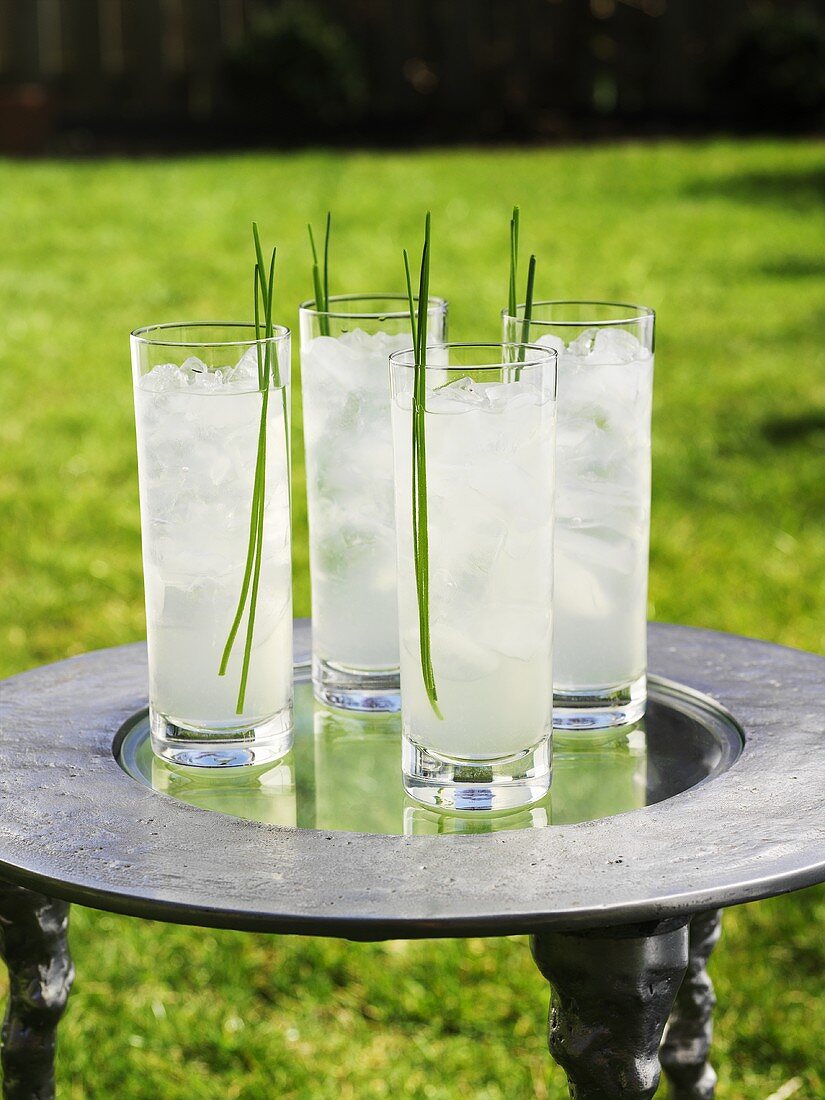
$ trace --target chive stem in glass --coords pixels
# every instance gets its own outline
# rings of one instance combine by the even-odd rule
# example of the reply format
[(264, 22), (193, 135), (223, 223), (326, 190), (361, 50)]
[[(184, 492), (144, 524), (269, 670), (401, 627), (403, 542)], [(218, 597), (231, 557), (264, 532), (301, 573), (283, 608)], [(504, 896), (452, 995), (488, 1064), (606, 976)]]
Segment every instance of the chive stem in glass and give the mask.
[(552, 716), (552, 556), (556, 362), (553, 350), (519, 344), (450, 344), (426, 348), (424, 403), (428, 541), (428, 615), (430, 654), (441, 718), (432, 706), (422, 672), (412, 499), (413, 463), (411, 437), (414, 397), (415, 354), (412, 350), (390, 356), (395, 464), (404, 785), (411, 798), (447, 810), (500, 810), (530, 804), (543, 797), (549, 787)]
[(619, 726), (639, 720), (646, 707), (646, 634), (651, 478), (651, 423), (655, 314), (649, 307), (597, 301), (535, 301), (526, 319), (524, 305), (503, 313), (503, 337), (510, 340), (515, 335), (558, 352), (559, 386), (556, 466), (556, 489), (554, 723), (572, 730)]
[[(182, 323), (138, 329), (131, 338), (148, 641), (152, 740), (154, 752), (177, 763), (203, 767), (258, 764), (281, 757), (292, 743), (292, 636), (288, 402), (290, 330), (276, 324), (270, 337), (258, 340), (253, 323)], [(248, 630), (249, 604), (241, 617), (238, 641), (222, 664), (248, 566), (251, 519), (256, 488), (261, 483), (259, 562), (253, 633)], [(266, 418), (265, 471), (259, 471), (262, 411)], [(262, 393), (259, 362), (271, 361), (267, 393)], [(239, 696), (248, 636), (249, 657), (242, 701)]]
[[(331, 295), (328, 310), (317, 310), (313, 300), (300, 305), (301, 365), (304, 441), (306, 463), (313, 632), (313, 686), (317, 698), (328, 705), (362, 711), (398, 711), (400, 704), (393, 468), (388, 362), (390, 352), (411, 348), (409, 306), (406, 294)], [(428, 314), (431, 337), (435, 343), (446, 339), (447, 302), (430, 296)]]

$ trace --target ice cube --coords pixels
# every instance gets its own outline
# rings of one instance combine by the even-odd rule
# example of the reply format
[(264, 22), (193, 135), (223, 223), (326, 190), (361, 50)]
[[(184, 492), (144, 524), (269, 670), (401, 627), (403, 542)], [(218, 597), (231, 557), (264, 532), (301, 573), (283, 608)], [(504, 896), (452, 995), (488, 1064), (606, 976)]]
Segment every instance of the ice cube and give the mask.
[(223, 370), (219, 368), (213, 371), (207, 371), (202, 373), (193, 371), (190, 375), (190, 391), (200, 394), (223, 391), (225, 386)]
[(594, 363), (611, 364), (618, 364), (627, 363), (647, 357), (647, 351), (635, 336), (627, 330), (619, 327), (609, 327), (598, 330), (592, 345), (591, 358)]
[(162, 594), (161, 615), (164, 627), (177, 626), (185, 627), (191, 619), (191, 588), (178, 585), (165, 584), (161, 590)]
[(302, 351), (302, 379), (305, 391), (313, 392), (320, 387), (335, 387), (339, 389), (348, 389), (352, 382), (352, 367), (357, 358), (342, 340), (334, 337), (320, 336), (304, 344)]
[(383, 522), (379, 516), (368, 516), (361, 514), (353, 521), (341, 526), (338, 532), (339, 537), (348, 554), (353, 555), (364, 552), (372, 554), (376, 546), (384, 546), (389, 538), (394, 534), (391, 523)]
[[(397, 346), (398, 340), (395, 335), (379, 331), (371, 334), (358, 327), (342, 334), (338, 339), (339, 344), (350, 350), (359, 357), (368, 356), (374, 357), (379, 356), (383, 358), (388, 357), (390, 350), (405, 350)], [(404, 336), (405, 346), (411, 347), (411, 340), (409, 336)]]
[(576, 556), (566, 553), (562, 548), (557, 537), (555, 556), (554, 608), (557, 616), (573, 616), (580, 619), (605, 620), (615, 611), (615, 604), (596, 575), (578, 560)]
[[(472, 637), (446, 622), (433, 622), (431, 626), (430, 635), (433, 665), (437, 679), (442, 678), (449, 681), (468, 682), (477, 680), (489, 675), (497, 669), (500, 663), (500, 658), (498, 654)], [(416, 652), (418, 639), (416, 635)]]
[(572, 532), (559, 531), (558, 546), (569, 548), (579, 561), (602, 572), (607, 571), (631, 576), (636, 566), (638, 541), (620, 533), (606, 526), (596, 524), (582, 527)]
[(345, 446), (352, 445), (355, 440), (361, 441), (371, 432), (372, 424), (365, 396), (361, 390), (352, 389), (343, 400), (334, 423), (330, 425), (330, 431), (341, 432), (342, 436), (335, 440)]
[(513, 462), (498, 457), (496, 461), (478, 465), (468, 470), (468, 481), (470, 486), (486, 503), (497, 510), (506, 523), (521, 531), (533, 529), (543, 524), (549, 507), (549, 502), (545, 483), (534, 474)]
[(186, 375), (188, 381), (192, 381), (192, 375), (200, 375), (208, 373), (208, 368), (206, 364), (196, 356), (188, 356), (180, 366), (180, 371)]
[[(243, 354), (234, 367), (225, 368), (222, 373), (225, 386), (235, 391), (241, 391), (258, 388), (258, 361), (259, 349), (254, 345), (245, 350)], [(271, 355), (271, 369), (274, 375), (277, 366), (276, 362), (277, 350), (273, 348)], [(262, 364), (264, 359), (265, 351), (261, 347), (260, 352)]]
[(529, 661), (542, 645), (546, 646), (549, 639), (551, 619), (549, 607), (540, 607), (534, 603), (515, 603), (485, 608), (479, 638), (494, 650), (518, 661)]
[(569, 415), (560, 419), (557, 426), (556, 443), (557, 452), (561, 456), (569, 452), (571, 459), (591, 442), (594, 429), (594, 422), (592, 418), (581, 415), (582, 409), (577, 409), (578, 415)]
[(340, 346), (361, 353), (370, 352), (375, 343), (370, 335), (366, 333), (363, 329), (357, 328), (346, 332), (335, 338)]
[(305, 390), (312, 390), (314, 385), (331, 385), (348, 390), (354, 386), (368, 388), (385, 401), (389, 393), (388, 358), (391, 353), (409, 348), (411, 342), (408, 334), (368, 333), (358, 328), (334, 337), (320, 336), (302, 344), (302, 370)]
[(453, 510), (451, 525), (430, 523), (430, 562), (435, 566), (431, 579), (434, 597), (447, 605), (482, 597), (486, 589), (489, 576), (501, 554), (508, 536), (507, 526), (494, 515), (482, 523), (477, 513), (463, 517), (460, 511)]
[(511, 410), (526, 406), (533, 406), (541, 403), (541, 392), (538, 386), (530, 382), (524, 381), (502, 383), (489, 383), (483, 387), (487, 403), (487, 408), (492, 412), (500, 413), (505, 411), (509, 414)]
[(560, 337), (554, 334), (544, 334), (535, 339), (531, 339), (531, 343), (549, 348), (556, 351), (561, 356), (566, 350), (566, 346), (564, 340)]
[(530, 660), (542, 645), (547, 645), (551, 628), (551, 618), (549, 610), (538, 606), (535, 601), (515, 601), (504, 604), (488, 605), (459, 621), (463, 633), (473, 638), (477, 644), (508, 658), (524, 661)]
[(180, 391), (186, 389), (188, 382), (186, 374), (176, 365), (170, 363), (156, 365), (152, 370), (142, 377), (140, 384), (141, 388), (157, 393)]
[(230, 456), (224, 452), (214, 451), (207, 457), (207, 466), (209, 478), (215, 487), (222, 487), (234, 480), (234, 465)]
[[(552, 536), (553, 520), (549, 519), (541, 526), (525, 532), (519, 532), (512, 528), (508, 530), (504, 551), (507, 557), (525, 563), (524, 567), (526, 571), (532, 570), (538, 561), (542, 561), (549, 557), (552, 544)], [(527, 583), (528, 577), (519, 573), (516, 577), (520, 583)]]
[(596, 339), (600, 330), (593, 328), (587, 328), (580, 333), (578, 337), (571, 341), (568, 348), (568, 353), (573, 356), (582, 357), (588, 356), (592, 350)]
[(428, 392), (426, 403), (427, 412), (437, 414), (460, 414), (468, 412), (474, 408), (488, 408), (488, 401), (484, 387), (480, 386), (467, 376)]

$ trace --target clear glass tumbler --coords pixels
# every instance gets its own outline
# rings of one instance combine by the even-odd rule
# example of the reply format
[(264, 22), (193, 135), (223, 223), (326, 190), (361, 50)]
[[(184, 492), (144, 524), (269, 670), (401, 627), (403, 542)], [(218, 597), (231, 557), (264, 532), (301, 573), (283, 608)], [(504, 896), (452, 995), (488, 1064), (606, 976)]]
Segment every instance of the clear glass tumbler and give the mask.
[[(512, 344), (451, 344), (427, 349), (424, 385), (414, 392), (416, 369), (412, 350), (390, 356), (393, 404), (404, 785), (410, 797), (438, 808), (498, 810), (529, 804), (543, 797), (549, 787), (552, 714), (552, 550), (556, 357), (552, 349)], [(413, 454), (413, 417), (423, 428), (424, 450), (419, 441)]]
[[(313, 641), (313, 686), (317, 698), (328, 705), (363, 711), (397, 711), (399, 707), (399, 662), (391, 421), (387, 359), (391, 352), (411, 347), (409, 307), (406, 295), (351, 295), (331, 297), (329, 311), (317, 311), (311, 301), (300, 306), (301, 372), (309, 522)], [(433, 344), (446, 339), (447, 303), (432, 297), (427, 315)]]
[(654, 352), (654, 311), (642, 306), (586, 301), (545, 301), (534, 303), (530, 323), (525, 323), (521, 306), (515, 318), (504, 314), (504, 338), (530, 340), (558, 351), (559, 382), (556, 469), (554, 723), (557, 727), (592, 728), (631, 723), (643, 716), (646, 704), (646, 632), (651, 472), (651, 416)]
[[(256, 340), (253, 324), (187, 323), (137, 329), (131, 336), (149, 664), (152, 745), (156, 754), (177, 763), (204, 767), (262, 763), (282, 757), (292, 742), (292, 645), (289, 430), (290, 331), (278, 325), (271, 339)], [(269, 363), (269, 386), (261, 386), (260, 364)]]

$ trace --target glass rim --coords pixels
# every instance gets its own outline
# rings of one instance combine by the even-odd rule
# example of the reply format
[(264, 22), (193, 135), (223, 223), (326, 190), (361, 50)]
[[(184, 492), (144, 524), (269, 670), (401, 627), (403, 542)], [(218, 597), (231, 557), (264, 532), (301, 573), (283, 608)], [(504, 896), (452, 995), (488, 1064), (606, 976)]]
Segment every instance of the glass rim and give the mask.
[[(278, 343), (291, 335), (291, 330), (286, 326), (277, 324), (273, 326), (273, 335), (269, 337), (254, 337), (256, 329), (254, 322), (227, 321), (189, 321), (187, 322), (169, 322), (140, 327), (130, 332), (130, 339), (138, 343), (154, 346), (192, 348), (249, 347), (257, 344)], [(163, 334), (165, 330), (184, 329), (211, 329), (238, 329), (251, 330), (252, 335), (250, 339), (208, 341), (209, 340), (194, 340), (152, 339), (146, 334), (155, 333)]]
[[(398, 292), (393, 293), (362, 293), (331, 295), (329, 299), (330, 303), (380, 301), (378, 300), (403, 302), (408, 308), (395, 311), (360, 311), (354, 312), (330, 310), (320, 310), (315, 307), (315, 297), (299, 303), (299, 313), (314, 316), (342, 319), (409, 319), (409, 299), (407, 294)], [(445, 312), (448, 305), (447, 299), (430, 295), (428, 299), (428, 314), (433, 311)], [(418, 302), (418, 296), (413, 296), (413, 301)]]
[[(528, 359), (511, 362), (500, 361), (487, 363), (452, 365), (425, 362), (425, 370), (459, 372), (473, 370), (496, 370), (502, 368), (522, 368), (552, 365), (557, 369), (558, 355), (557, 350), (541, 345), (514, 341), (484, 342), (449, 342), (427, 345), (426, 352), (454, 349), (485, 349), (524, 348), (538, 354), (538, 358)], [(414, 348), (393, 351), (388, 357), (391, 365), (415, 370), (415, 362), (403, 362), (404, 357), (414, 356)]]
[[(655, 319), (655, 310), (649, 307), (633, 303), (618, 302), (605, 299), (545, 299), (532, 302), (533, 309), (542, 306), (607, 306), (628, 312), (628, 316), (608, 319), (572, 320), (554, 320), (531, 317), (528, 323), (550, 327), (579, 327), (621, 325), (637, 322), (650, 318)], [(507, 308), (502, 309), (501, 314), (503, 320), (525, 321), (524, 317), (519, 315), (519, 310), (523, 310), (526, 303), (516, 304), (516, 314), (511, 314)]]

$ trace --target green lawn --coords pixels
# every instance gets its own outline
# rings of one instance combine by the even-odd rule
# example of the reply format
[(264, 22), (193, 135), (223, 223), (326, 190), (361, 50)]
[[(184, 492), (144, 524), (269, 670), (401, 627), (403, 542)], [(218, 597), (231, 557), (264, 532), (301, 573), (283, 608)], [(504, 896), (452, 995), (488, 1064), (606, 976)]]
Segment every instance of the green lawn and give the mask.
[[(248, 315), (251, 219), (280, 247), (277, 319), (294, 327), (297, 301), (311, 294), (305, 224), (334, 211), (332, 291), (401, 288), (401, 245), (418, 247), (425, 208), (434, 216), (433, 290), (451, 300), (451, 334), (457, 339), (495, 338), (506, 289), (507, 228), (511, 203), (522, 205), (523, 247), (539, 254), (538, 295), (600, 297), (649, 303), (659, 310), (650, 615), (825, 650), (825, 143), (714, 142), (546, 151), (467, 151), (386, 155), (333, 153), (78, 163), (0, 163), (0, 676), (89, 649), (132, 641), (143, 635), (139, 530), (127, 334), (133, 326), (157, 321)], [(404, 1098), (504, 1100), (564, 1097), (563, 1074), (549, 1063), (544, 1044), (547, 992), (522, 939), (363, 945), (174, 928), (76, 909), (71, 940), (80, 976), (61, 1035), (59, 1093), (71, 1098)], [(763, 1100), (790, 1078), (799, 1077), (798, 1100), (825, 1096), (825, 890), (814, 890), (732, 912), (713, 970), (720, 998), (715, 1049), (722, 1100)], [(296, 401), (295, 613), (310, 612), (298, 405)]]

